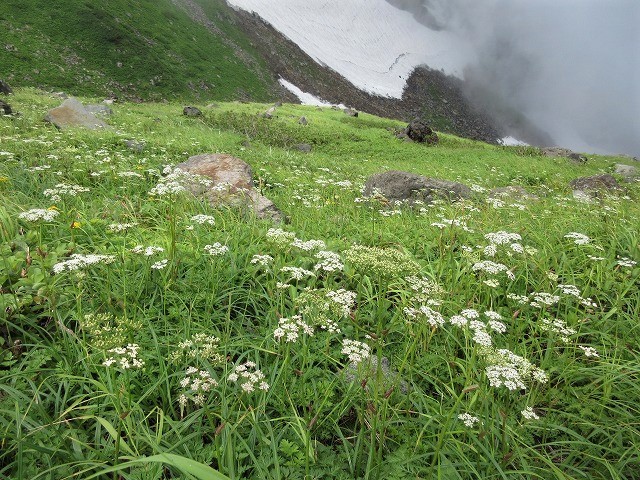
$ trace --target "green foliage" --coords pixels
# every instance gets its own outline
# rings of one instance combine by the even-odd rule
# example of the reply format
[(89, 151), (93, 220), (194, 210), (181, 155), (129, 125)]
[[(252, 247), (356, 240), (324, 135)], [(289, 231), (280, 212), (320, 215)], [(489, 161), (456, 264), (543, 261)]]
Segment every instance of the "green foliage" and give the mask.
[[(363, 114), (355, 120), (331, 109), (282, 105), (271, 120), (260, 117), (266, 105), (231, 103), (205, 109), (203, 118), (185, 118), (178, 104), (114, 104), (113, 131), (58, 130), (40, 121), (57, 99), (19, 88), (11, 101), (23, 115), (0, 118), (0, 420), (0, 476), (10, 478), (248, 478), (309, 479), (451, 478), (630, 479), (639, 471), (640, 339), (640, 273), (638, 185), (629, 183), (623, 192), (586, 204), (572, 198), (567, 184), (572, 178), (608, 171), (618, 158), (598, 157), (581, 166), (540, 156), (535, 149), (497, 147), (445, 135), (436, 147), (399, 142), (392, 133), (399, 123)], [(291, 218), (278, 233), (243, 209), (212, 206), (183, 192), (150, 196), (168, 165), (174, 166), (192, 155), (211, 152), (228, 153), (245, 159), (253, 169), (257, 187)], [(474, 185), (475, 197), (466, 202), (408, 206), (359, 198), (366, 177), (392, 168)], [(487, 189), (513, 184), (522, 187), (538, 199), (489, 198)], [(55, 201), (43, 193), (61, 183), (90, 189)], [(48, 220), (21, 218), (19, 214), (34, 208), (59, 212)], [(127, 138), (146, 142), (143, 152), (127, 149)], [(297, 142), (314, 145), (310, 154), (291, 149)], [(102, 22), (100, 10), (85, 1), (87, 12)], [(109, 34), (114, 45), (127, 43), (117, 30)], [(229, 247), (207, 255), (204, 248), (218, 243)], [(176, 22), (180, 15), (167, 7), (163, 18)], [(523, 383), (511, 390), (511, 374)], [(309, 120), (305, 127), (296, 122), (302, 114)]]

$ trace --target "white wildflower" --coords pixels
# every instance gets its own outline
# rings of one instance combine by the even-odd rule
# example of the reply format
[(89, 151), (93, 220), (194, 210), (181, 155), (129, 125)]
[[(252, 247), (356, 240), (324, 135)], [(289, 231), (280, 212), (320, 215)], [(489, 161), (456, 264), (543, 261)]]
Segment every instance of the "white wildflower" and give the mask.
[(351, 364), (356, 365), (369, 357), (371, 352), (370, 347), (366, 343), (354, 340), (344, 339), (342, 343), (343, 346), (341, 350), (341, 353), (348, 356)]
[(255, 362), (248, 361), (243, 364), (236, 366), (234, 370), (227, 378), (228, 382), (233, 383), (239, 382), (242, 390), (247, 393), (252, 393), (257, 388), (266, 392), (269, 388), (269, 384), (265, 381), (265, 375), (257, 368)]
[(225, 245), (220, 244), (219, 242), (216, 242), (212, 245), (205, 245), (204, 249), (205, 251), (208, 255), (217, 256), (222, 255), (228, 252), (229, 252), (229, 247)]
[(575, 232), (570, 232), (563, 237), (565, 238), (572, 239), (576, 245), (584, 245), (589, 243), (591, 239), (587, 236), (581, 233)]
[(215, 218), (212, 216), (202, 214), (198, 214), (191, 217), (190, 220), (198, 224), (203, 225), (203, 224), (214, 225), (215, 223)]
[(130, 250), (131, 252), (137, 254), (141, 254), (145, 256), (152, 256), (158, 253), (164, 252), (164, 248), (157, 246), (148, 246), (146, 247), (142, 245), (138, 245)]
[(257, 264), (262, 266), (266, 266), (273, 262), (273, 257), (269, 255), (254, 255), (249, 263), (253, 264)]
[(163, 260), (156, 262), (153, 264), (152, 264), (150, 268), (156, 270), (161, 270), (165, 268), (168, 264), (168, 260), (167, 259), (163, 259)]
[(42, 220), (47, 221), (51, 221), (60, 214), (58, 211), (53, 209), (33, 209), (26, 211), (19, 214), (17, 218), (31, 222), (34, 222)]
[(478, 423), (480, 421), (478, 417), (470, 415), (469, 413), (465, 413), (463, 414), (459, 414), (457, 418), (463, 421), (464, 425), (469, 428), (473, 428), (477, 422)]
[(522, 416), (527, 420), (538, 420), (540, 417), (533, 411), (532, 407), (526, 407), (525, 409), (521, 411)]
[(596, 349), (592, 347), (579, 345), (578, 347), (581, 349), (586, 357), (592, 357), (597, 358), (600, 356), (599, 355)]
[(90, 265), (101, 264), (109, 264), (115, 261), (115, 256), (111, 255), (87, 254), (89, 255), (79, 254), (73, 254), (69, 259), (55, 264), (53, 266), (53, 273), (58, 274), (64, 271), (71, 271), (78, 270)]

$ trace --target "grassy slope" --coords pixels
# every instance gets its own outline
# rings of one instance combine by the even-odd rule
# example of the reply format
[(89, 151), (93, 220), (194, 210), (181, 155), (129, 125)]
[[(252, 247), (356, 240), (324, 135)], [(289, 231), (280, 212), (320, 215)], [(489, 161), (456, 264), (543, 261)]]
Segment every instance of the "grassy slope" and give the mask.
[[(168, 0), (111, 0), (105, 3), (82, 0), (62, 0), (58, 2), (5, 0), (0, 15), (0, 27), (3, 32), (3, 48), (0, 57), (0, 72), (11, 85), (46, 86), (76, 94), (103, 95), (112, 94), (143, 98), (268, 99), (273, 85), (264, 65), (239, 30), (230, 23), (226, 4), (218, 0), (207, 2), (208, 11), (224, 36), (214, 35), (201, 25), (192, 21), (184, 12)], [(244, 63), (232, 46), (233, 42), (242, 46)], [(6, 51), (5, 45), (13, 46)]]
[[(59, 479), (85, 468), (93, 472), (132, 457), (170, 452), (208, 464), (235, 478), (299, 478), (307, 472), (314, 478), (524, 478), (590, 479), (633, 478), (638, 470), (640, 382), (639, 269), (618, 266), (618, 256), (640, 260), (638, 186), (629, 186), (628, 194), (587, 205), (570, 199), (569, 179), (609, 171), (618, 158), (596, 157), (583, 166), (539, 156), (535, 149), (496, 147), (443, 134), (440, 146), (430, 148), (398, 141), (391, 132), (399, 123), (364, 114), (355, 119), (332, 109), (284, 105), (272, 121), (259, 117), (268, 105), (230, 103), (206, 110), (203, 118), (185, 118), (177, 104), (116, 104), (110, 121), (118, 130), (102, 132), (58, 132), (40, 120), (57, 99), (21, 90), (9, 100), (22, 117), (0, 119), (0, 174), (3, 311), (8, 313), (1, 330), (9, 345), (20, 339), (23, 348), (4, 348), (0, 401), (1, 475)], [(204, 152), (231, 153), (249, 162), (262, 189), (292, 220), (284, 228), (304, 240), (321, 239), (344, 259), (352, 243), (401, 249), (420, 265), (420, 274), (442, 286), (438, 309), (447, 319), (466, 308), (500, 311), (508, 328), (504, 335), (492, 334), (496, 345), (524, 356), (547, 372), (551, 382), (516, 392), (489, 387), (484, 371), (486, 360), (469, 337), (449, 325), (436, 329), (404, 317), (403, 308), (415, 305), (414, 292), (401, 276), (383, 277), (347, 261), (344, 273), (321, 275), (280, 291), (275, 283), (287, 281), (280, 266), (314, 267), (313, 255), (290, 248), (280, 249), (265, 239), (269, 224), (183, 197), (172, 201), (147, 195), (158, 179), (148, 172)], [(540, 196), (540, 200), (490, 205), (482, 192), (472, 203), (382, 215), (383, 205), (355, 202), (365, 177), (389, 168), (490, 187), (516, 184)], [(296, 302), (305, 286), (320, 289), (346, 288), (358, 294), (351, 318), (340, 320), (342, 335), (321, 332), (297, 344), (283, 345), (272, 340), (277, 320), (300, 312)], [(221, 382), (202, 409), (190, 404), (183, 413), (176, 403), (186, 365), (166, 360), (178, 345), (196, 332), (219, 336), (224, 363), (198, 361)], [(105, 356), (95, 342), (101, 338), (78, 326), (87, 313), (106, 313), (138, 323), (128, 331), (128, 340), (140, 343), (146, 371), (119, 373), (101, 366)], [(407, 395), (372, 378), (366, 391), (358, 381), (349, 387), (336, 375), (347, 363), (339, 348), (343, 337), (369, 342), (375, 355), (386, 356), (410, 388)], [(489, 288), (471, 266), (482, 257), (486, 232), (516, 231), (538, 254), (493, 257), (509, 266), (517, 278)], [(64, 181), (91, 188), (91, 192), (56, 203), (61, 216), (43, 227), (17, 220), (20, 211), (50, 206), (42, 191)], [(242, 396), (225, 379), (235, 363), (255, 359), (271, 385), (270, 392)], [(558, 293), (557, 284), (573, 284), (599, 305), (586, 307), (569, 296), (542, 310), (507, 299), (506, 294)], [(115, 264), (89, 269), (86, 278), (48, 273), (71, 252), (116, 254)], [(544, 318), (558, 318), (577, 331), (567, 344), (540, 327)], [(147, 261), (128, 252), (136, 244), (163, 246), (166, 253)], [(216, 226), (183, 229), (196, 212), (215, 216)], [(162, 478), (162, 469), (122, 468), (129, 478)], [(201, 255), (204, 244), (228, 244), (231, 253), (221, 258)], [(265, 270), (251, 263), (253, 254), (272, 254), (275, 263)], [(138, 222), (126, 235), (107, 232), (109, 223)], [(129, 137), (148, 142), (146, 151), (136, 154), (122, 144)], [(591, 244), (578, 247), (564, 235), (578, 231), (591, 237)], [(468, 430), (456, 417), (468, 411), (483, 422)], [(470, 229), (434, 227), (445, 218), (461, 220)], [(526, 422), (518, 412), (531, 405), (542, 419)], [(171, 261), (167, 270), (150, 270), (150, 263), (167, 256)], [(585, 358), (578, 346), (596, 347), (601, 358)], [(301, 141), (314, 145), (308, 155), (290, 148)], [(298, 125), (299, 115), (306, 115), (309, 126)], [(143, 175), (124, 178), (121, 171)]]

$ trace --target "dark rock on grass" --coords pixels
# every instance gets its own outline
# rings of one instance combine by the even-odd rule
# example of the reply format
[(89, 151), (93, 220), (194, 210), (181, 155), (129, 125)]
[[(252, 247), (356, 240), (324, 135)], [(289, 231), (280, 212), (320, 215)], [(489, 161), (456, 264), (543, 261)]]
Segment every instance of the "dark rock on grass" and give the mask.
[(440, 141), (437, 135), (428, 124), (421, 120), (416, 119), (407, 125), (407, 126), (399, 136), (399, 138), (408, 138), (414, 142), (423, 143), (430, 145), (436, 144)]
[(418, 200), (426, 203), (430, 203), (437, 199), (443, 199), (451, 201), (472, 197), (472, 190), (464, 184), (445, 180), (430, 178), (407, 172), (393, 170), (371, 176), (365, 183), (364, 196), (372, 196), (378, 194), (390, 201), (413, 203)]
[(611, 174), (599, 174), (597, 175), (577, 178), (571, 181), (569, 184), (574, 190), (581, 190), (585, 191), (590, 190), (616, 190), (622, 188)]
[(177, 168), (190, 173), (200, 175), (212, 180), (212, 185), (206, 186), (195, 183), (189, 187), (194, 195), (203, 196), (214, 206), (226, 205), (238, 208), (250, 208), (258, 218), (280, 222), (284, 220), (284, 216), (271, 200), (261, 195), (254, 189), (251, 167), (241, 159), (227, 154), (204, 154), (190, 157), (186, 162), (179, 164)]
[(299, 124), (302, 125), (306, 126), (308, 123), (308, 121), (306, 117), (305, 116), (301, 116), (298, 121)]
[(0, 80), (0, 93), (7, 95), (12, 94), (13, 92), (12, 88), (3, 80)]
[(11, 115), (13, 112), (11, 106), (2, 100), (0, 100), (0, 114), (7, 115)]
[(44, 118), (44, 120), (51, 123), (60, 129), (65, 129), (71, 127), (79, 127), (91, 129), (109, 128), (108, 124), (103, 121), (90, 112), (85, 109), (81, 102), (74, 98), (67, 98), (60, 106), (50, 110)]
[(201, 109), (200, 111), (197, 107), (191, 106), (185, 106), (183, 109), (183, 115), (190, 117), (194, 117), (201, 116), (202, 114)]
[(622, 190), (621, 187), (612, 175), (608, 174), (601, 174), (587, 177), (582, 177), (572, 180), (569, 184), (573, 191), (574, 198), (586, 201), (595, 198), (601, 197), (603, 193)]
[(347, 115), (353, 117), (358, 117), (359, 113), (357, 110), (351, 108), (347, 108), (342, 111)]

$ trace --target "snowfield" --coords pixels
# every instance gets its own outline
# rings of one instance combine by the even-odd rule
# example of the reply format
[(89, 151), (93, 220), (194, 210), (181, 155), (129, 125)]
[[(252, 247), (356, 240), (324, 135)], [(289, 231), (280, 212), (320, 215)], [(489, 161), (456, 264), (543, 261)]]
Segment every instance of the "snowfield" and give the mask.
[(432, 30), (415, 20), (411, 14), (393, 7), (384, 0), (228, 0), (233, 7), (255, 12), (292, 41), (318, 62), (331, 68), (346, 78), (358, 88), (377, 95), (400, 98), (408, 77), (416, 66), (425, 64), (434, 69), (440, 69), (449, 74), (461, 77), (468, 48), (459, 38), (449, 32)]

